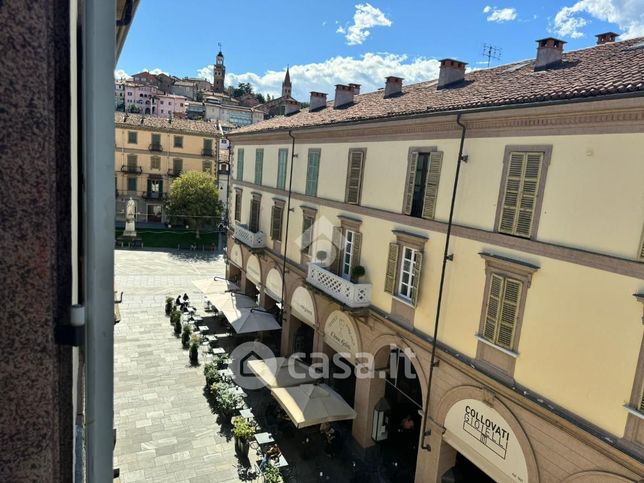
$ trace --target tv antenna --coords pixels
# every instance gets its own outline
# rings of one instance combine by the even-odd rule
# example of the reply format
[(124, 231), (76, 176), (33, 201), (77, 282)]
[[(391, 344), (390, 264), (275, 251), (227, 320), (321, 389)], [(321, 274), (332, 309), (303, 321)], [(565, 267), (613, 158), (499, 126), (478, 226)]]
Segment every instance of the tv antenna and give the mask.
[(490, 44), (485, 43), (483, 49), (483, 56), (487, 61), (487, 67), (490, 67), (491, 60), (500, 60), (501, 58), (502, 49), (497, 47)]

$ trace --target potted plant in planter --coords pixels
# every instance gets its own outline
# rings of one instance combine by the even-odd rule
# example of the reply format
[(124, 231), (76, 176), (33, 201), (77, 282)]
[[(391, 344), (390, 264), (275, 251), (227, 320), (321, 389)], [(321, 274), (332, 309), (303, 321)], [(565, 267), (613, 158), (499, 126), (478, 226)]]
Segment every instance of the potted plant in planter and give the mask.
[(213, 384), (222, 380), (222, 378), (218, 371), (219, 371), (217, 365), (213, 362), (209, 362), (204, 365), (204, 375), (206, 379), (206, 385), (210, 388)]
[(182, 326), (180, 318), (174, 322), (174, 332), (177, 337), (179, 337), (181, 333), (182, 329)]
[(263, 471), (264, 482), (269, 483), (282, 483), (283, 480), (278, 468), (269, 463), (265, 467)]
[(172, 312), (172, 311), (174, 304), (174, 299), (171, 297), (166, 297), (165, 302), (165, 312), (166, 316), (169, 316)]
[(225, 369), (228, 363), (227, 355), (220, 354), (213, 356), (213, 362), (218, 370), (220, 370)]
[(187, 324), (183, 326), (182, 334), (181, 337), (182, 345), (184, 348), (188, 348), (190, 340), (191, 334), (192, 329), (191, 329), (190, 325)]
[(360, 265), (357, 265), (352, 268), (351, 275), (351, 281), (354, 283), (358, 283), (359, 279), (365, 275), (366, 271), (364, 267)]
[(218, 410), (224, 422), (229, 422), (234, 412), (240, 404), (239, 396), (232, 392), (232, 390), (229, 385), (226, 390), (218, 392), (216, 396)]
[(199, 363), (198, 354), (199, 356), (199, 344), (197, 341), (193, 340), (190, 344), (189, 355), (189, 359), (192, 366), (197, 366)]
[(245, 457), (247, 457), (249, 449), (249, 443), (255, 432), (255, 427), (245, 417), (238, 416), (233, 419), (233, 430), (232, 430), (235, 440), (235, 449), (238, 455)]
[(181, 313), (175, 309), (173, 309), (170, 314), (170, 321), (173, 326), (175, 326), (177, 321), (181, 322)]

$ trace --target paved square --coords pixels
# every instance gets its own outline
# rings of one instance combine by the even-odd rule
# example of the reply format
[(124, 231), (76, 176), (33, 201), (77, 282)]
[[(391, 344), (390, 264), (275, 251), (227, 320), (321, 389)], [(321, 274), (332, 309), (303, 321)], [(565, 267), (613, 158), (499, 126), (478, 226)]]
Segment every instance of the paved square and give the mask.
[(165, 295), (175, 296), (185, 291), (200, 304), (202, 294), (192, 282), (217, 275), (224, 276), (224, 263), (221, 255), (194, 253), (173, 253), (158, 251), (141, 251), (115, 250), (115, 289), (124, 293), (120, 308), (122, 320), (115, 328), (114, 398), (115, 412), (115, 425), (118, 431), (114, 455), (114, 466), (120, 468), (120, 483), (142, 481), (167, 482), (240, 482), (237, 475), (234, 442), (219, 434), (219, 427), (203, 395), (204, 380), (202, 367), (190, 367), (187, 351), (182, 349), (164, 312)]

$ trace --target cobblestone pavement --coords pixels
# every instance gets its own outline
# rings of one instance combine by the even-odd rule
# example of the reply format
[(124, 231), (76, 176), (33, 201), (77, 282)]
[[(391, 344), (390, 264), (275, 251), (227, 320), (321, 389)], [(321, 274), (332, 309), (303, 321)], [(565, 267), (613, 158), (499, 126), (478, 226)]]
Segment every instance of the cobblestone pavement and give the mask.
[(186, 292), (199, 300), (202, 294), (192, 282), (225, 273), (223, 259), (220, 255), (195, 253), (174, 253), (158, 251), (115, 250), (115, 289), (124, 293), (121, 307), (121, 321), (115, 328), (115, 352), (114, 385), (115, 425), (118, 431), (114, 455), (114, 466), (120, 468), (120, 482), (125, 483), (140, 481), (165, 482), (238, 482), (233, 441), (220, 434), (215, 415), (211, 413), (203, 394), (204, 380), (201, 367), (189, 367), (187, 351), (182, 349), (163, 310), (165, 296)]

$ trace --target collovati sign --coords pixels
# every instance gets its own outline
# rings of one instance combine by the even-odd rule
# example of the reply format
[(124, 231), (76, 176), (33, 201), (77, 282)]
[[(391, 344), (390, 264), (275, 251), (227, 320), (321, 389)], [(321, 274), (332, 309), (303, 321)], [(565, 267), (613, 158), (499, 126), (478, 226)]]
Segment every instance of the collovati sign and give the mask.
[(528, 483), (527, 465), (520, 445), (514, 433), (507, 422), (497, 411), (478, 400), (470, 399), (464, 399), (454, 404), (446, 414), (444, 440), (473, 462), (497, 481)]

